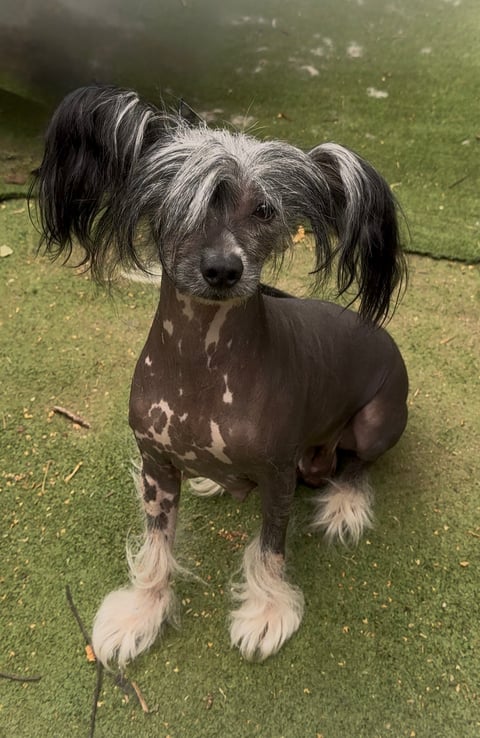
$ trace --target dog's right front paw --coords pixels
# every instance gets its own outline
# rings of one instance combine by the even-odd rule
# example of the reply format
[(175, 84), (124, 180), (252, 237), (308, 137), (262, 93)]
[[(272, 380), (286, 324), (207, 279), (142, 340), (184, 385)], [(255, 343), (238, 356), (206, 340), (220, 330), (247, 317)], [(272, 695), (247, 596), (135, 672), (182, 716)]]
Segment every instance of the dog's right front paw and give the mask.
[(105, 597), (94, 620), (92, 636), (92, 645), (97, 658), (106, 668), (112, 660), (116, 660), (121, 668), (151, 646), (155, 640), (162, 626), (167, 620), (171, 620), (175, 609), (174, 595), (171, 588), (167, 588), (161, 593), (153, 593), (132, 587), (113, 591)]

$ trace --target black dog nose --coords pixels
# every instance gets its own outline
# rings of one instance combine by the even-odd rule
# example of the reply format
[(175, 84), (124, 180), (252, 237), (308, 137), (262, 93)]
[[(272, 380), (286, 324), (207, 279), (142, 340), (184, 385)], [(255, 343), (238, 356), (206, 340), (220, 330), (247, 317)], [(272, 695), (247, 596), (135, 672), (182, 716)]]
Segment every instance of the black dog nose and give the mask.
[(244, 267), (240, 256), (234, 253), (223, 254), (213, 253), (207, 253), (202, 255), (200, 265), (202, 274), (205, 280), (211, 287), (222, 288), (232, 287), (239, 281), (242, 275)]

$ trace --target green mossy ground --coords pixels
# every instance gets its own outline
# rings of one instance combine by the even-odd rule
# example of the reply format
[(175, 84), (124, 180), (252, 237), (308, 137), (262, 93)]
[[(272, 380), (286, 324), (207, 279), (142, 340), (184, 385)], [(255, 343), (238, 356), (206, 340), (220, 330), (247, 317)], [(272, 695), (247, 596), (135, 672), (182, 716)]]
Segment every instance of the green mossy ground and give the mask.
[[(107, 679), (101, 693), (95, 736), (127, 738), (211, 738), (215, 736), (277, 738), (476, 738), (480, 732), (480, 693), (478, 580), (480, 524), (480, 280), (479, 253), (478, 2), (417, 1), (290, 3), (263, 2), (261, 10), (243, 0), (244, 10), (226, 13), (200, 69), (172, 82), (172, 88), (202, 110), (224, 107), (223, 117), (249, 112), (260, 121), (260, 135), (278, 136), (307, 147), (329, 138), (353, 147), (380, 167), (397, 193), (410, 225), (410, 249), (467, 263), (411, 256), (409, 289), (389, 327), (404, 353), (411, 381), (409, 426), (400, 443), (374, 467), (377, 525), (353, 552), (330, 547), (306, 532), (311, 493), (300, 489), (289, 540), (292, 579), (305, 591), (306, 613), (301, 629), (277, 656), (260, 665), (246, 663), (229, 646), (227, 621), (231, 575), (240, 564), (244, 540), (258, 529), (260, 517), (255, 495), (241, 506), (228, 497), (206, 501), (184, 494), (177, 553), (182, 563), (204, 581), (182, 580), (175, 585), (182, 605), (182, 630), (167, 629), (162, 640), (128, 669), (128, 676), (139, 684), (152, 713), (146, 714)], [(65, 599), (67, 583), (88, 626), (103, 595), (126, 581), (125, 538), (140, 532), (140, 520), (129, 469), (136, 450), (127, 422), (128, 391), (133, 368), (156, 306), (155, 288), (122, 283), (112, 299), (76, 271), (35, 256), (36, 236), (23, 199), (0, 203), (0, 244), (13, 252), (0, 260), (1, 393), (0, 462), (0, 672), (43, 676), (37, 684), (0, 680), (0, 736), (87, 736), (95, 670), (84, 658), (82, 638)], [(45, 110), (4, 92), (0, 99), (0, 195), (22, 197), (27, 191), (30, 170), (38, 163)], [(307, 293), (308, 248), (302, 245), (279, 285), (301, 295)], [(91, 430), (81, 429), (51, 411), (57, 403), (90, 420)], [(331, 37), (335, 49), (323, 59), (310, 52)], [(366, 51), (360, 58), (346, 57), (345, 48), (354, 41)], [(365, 91), (369, 86), (388, 92), (388, 98), (369, 98)], [(194, 36), (185, 13), (185, 50)], [(301, 65), (318, 66), (319, 75), (311, 78)], [(258, 20), (227, 24), (244, 13)], [(215, 76), (214, 64), (221, 56), (224, 70)], [(119, 72), (117, 81), (128, 85), (129, 77)], [(265, 62), (255, 75), (259, 55)]]

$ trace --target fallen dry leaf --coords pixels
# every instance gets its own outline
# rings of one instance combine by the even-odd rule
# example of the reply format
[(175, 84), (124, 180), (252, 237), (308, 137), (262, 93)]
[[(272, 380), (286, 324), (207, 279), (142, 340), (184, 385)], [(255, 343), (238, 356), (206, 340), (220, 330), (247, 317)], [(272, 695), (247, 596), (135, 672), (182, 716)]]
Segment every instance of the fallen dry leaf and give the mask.
[(23, 185), (27, 182), (28, 179), (26, 175), (18, 172), (14, 172), (4, 176), (4, 181), (6, 184)]

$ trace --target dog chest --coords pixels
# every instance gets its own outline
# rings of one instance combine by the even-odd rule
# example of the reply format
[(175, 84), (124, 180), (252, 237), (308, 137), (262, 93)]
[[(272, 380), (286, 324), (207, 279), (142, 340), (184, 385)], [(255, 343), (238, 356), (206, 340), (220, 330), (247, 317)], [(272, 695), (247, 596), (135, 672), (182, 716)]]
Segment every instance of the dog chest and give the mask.
[(136, 367), (131, 389), (130, 412), (130, 423), (138, 441), (151, 452), (164, 454), (187, 474), (205, 474), (214, 468), (232, 475), (239, 461), (252, 456), (257, 425), (255, 409), (249, 406), (255, 402), (255, 390), (248, 372), (239, 374), (233, 365), (230, 339), (221, 334), (222, 319), (192, 331), (193, 325), (188, 324), (180, 331), (180, 322), (163, 316), (152, 331)]

